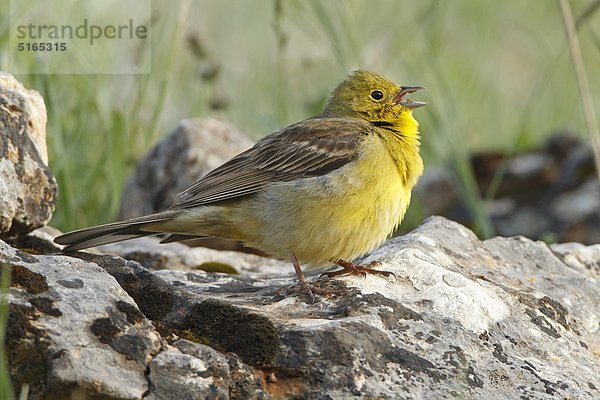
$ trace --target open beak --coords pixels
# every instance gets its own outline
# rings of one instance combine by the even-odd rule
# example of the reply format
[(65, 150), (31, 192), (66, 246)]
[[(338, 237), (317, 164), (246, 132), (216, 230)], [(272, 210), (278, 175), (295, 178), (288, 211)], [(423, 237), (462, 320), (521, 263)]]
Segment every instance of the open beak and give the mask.
[(412, 109), (418, 108), (428, 104), (425, 102), (412, 101), (412, 100), (403, 98), (408, 94), (424, 89), (423, 87), (413, 86), (402, 86), (401, 89), (394, 99), (393, 101), (395, 104), (399, 104), (405, 107)]

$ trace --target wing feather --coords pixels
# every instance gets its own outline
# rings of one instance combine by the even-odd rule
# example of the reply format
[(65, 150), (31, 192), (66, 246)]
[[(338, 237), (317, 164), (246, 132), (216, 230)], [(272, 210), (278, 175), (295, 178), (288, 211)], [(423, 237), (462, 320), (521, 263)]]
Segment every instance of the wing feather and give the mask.
[(179, 194), (179, 201), (170, 209), (184, 209), (237, 198), (258, 192), (273, 182), (289, 181), (306, 177), (320, 176), (339, 168), (355, 159), (358, 153), (358, 146), (365, 136), (373, 133), (372, 127), (367, 123), (357, 120), (334, 118), (314, 118), (297, 123), (265, 137), (248, 150), (238, 155), (206, 175)]

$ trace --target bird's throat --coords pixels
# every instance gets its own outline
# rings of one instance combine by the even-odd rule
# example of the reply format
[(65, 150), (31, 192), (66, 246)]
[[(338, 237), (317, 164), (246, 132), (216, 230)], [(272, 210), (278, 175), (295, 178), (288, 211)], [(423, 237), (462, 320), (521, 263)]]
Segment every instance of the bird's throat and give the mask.
[(423, 163), (419, 154), (420, 144), (420, 137), (418, 129), (419, 125), (412, 115), (412, 112), (403, 112), (400, 117), (390, 121), (380, 121), (371, 124), (380, 128), (380, 137), (384, 142), (387, 149), (396, 164), (402, 180), (409, 188), (412, 188), (423, 171)]
[(407, 140), (414, 140), (419, 141), (419, 132), (418, 130), (419, 124), (413, 116), (411, 110), (401, 112), (400, 114), (391, 119), (379, 119), (371, 120), (370, 123), (375, 126), (397, 134)]

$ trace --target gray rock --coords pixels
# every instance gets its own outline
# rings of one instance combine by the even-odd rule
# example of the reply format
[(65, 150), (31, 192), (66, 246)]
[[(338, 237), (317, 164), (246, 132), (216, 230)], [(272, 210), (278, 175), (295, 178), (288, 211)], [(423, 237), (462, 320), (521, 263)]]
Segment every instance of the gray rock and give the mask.
[[(150, 273), (137, 263), (117, 257), (79, 253), (80, 259), (63, 256), (43, 256), (27, 254), (0, 242), (0, 266), (11, 266), (13, 270), (8, 337), (9, 358), (11, 374), (17, 388), (26, 383), (31, 385), (31, 399), (74, 397), (140, 399), (144, 396), (154, 399), (187, 399), (200, 398), (267, 399), (260, 374), (234, 354), (222, 354), (207, 346), (179, 339), (179, 336), (200, 339), (184, 325), (199, 308), (197, 298), (184, 291), (180, 291)], [(25, 248), (51, 252), (41, 237), (48, 233), (36, 231), (35, 235), (21, 236), (16, 243)], [(140, 310), (121, 287), (125, 288), (144, 307)], [(40, 318), (40, 309), (53, 317)], [(155, 320), (156, 331), (144, 314)], [(173, 346), (162, 346), (167, 339)]]
[(588, 246), (583, 245), (579, 243), (564, 243), (560, 244), (554, 244), (550, 246), (553, 252), (568, 266), (579, 271), (584, 274), (595, 274), (596, 276), (600, 275), (600, 244)]
[(552, 214), (555, 215), (558, 222), (560, 236), (569, 238), (569, 240), (591, 243), (600, 243), (600, 183), (597, 176), (594, 176), (573, 190), (559, 194), (554, 200), (551, 205)]
[[(381, 268), (396, 273), (396, 281), (373, 276), (340, 278), (339, 295), (325, 298), (315, 304), (306, 304), (295, 297), (277, 297), (277, 293), (292, 280), (276, 279), (249, 282), (237, 277), (164, 270), (155, 273), (178, 289), (187, 291), (203, 301), (197, 304), (195, 318), (188, 318), (187, 328), (196, 332), (211, 345), (235, 352), (249, 364), (274, 372), (277, 382), (266, 385), (268, 393), (281, 393), (278, 388), (290, 389), (286, 396), (305, 399), (328, 398), (340, 399), (355, 395), (371, 398), (439, 398), (454, 397), (503, 399), (526, 398), (596, 398), (600, 395), (599, 360), (597, 354), (600, 344), (598, 271), (577, 269), (561, 261), (547, 245), (522, 238), (497, 238), (482, 242), (464, 227), (441, 218), (432, 218), (416, 231), (388, 242), (364, 261), (383, 261)], [(245, 335), (254, 336), (255, 350), (239, 345)], [(590, 262), (591, 249), (583, 247), (572, 251)], [(215, 311), (219, 306), (227, 325), (215, 324)], [(319, 280), (317, 285), (330, 285), (337, 281)], [(237, 320), (232, 310), (240, 313)]]
[(176, 200), (176, 195), (211, 170), (217, 167), (235, 155), (247, 149), (252, 145), (252, 141), (229, 124), (225, 122), (213, 119), (197, 119), (183, 119), (177, 129), (160, 142), (139, 162), (135, 171), (129, 178), (125, 186), (121, 206), (120, 219), (132, 218), (164, 210), (173, 204)]
[(0, 71), (0, 125), (1, 129), (0, 140), (0, 237), (5, 238), (21, 233), (31, 231), (44, 225), (49, 221), (54, 210), (57, 193), (57, 184), (47, 166), (48, 160), (46, 144), (46, 110), (43, 99), (37, 91), (25, 89), (12, 75)]
[(511, 174), (517, 176), (521, 179), (527, 179), (534, 176), (536, 178), (543, 175), (548, 166), (553, 161), (551, 155), (536, 153), (532, 153), (530, 154), (524, 154), (518, 155), (511, 159), (507, 166), (507, 174)]
[(552, 209), (553, 213), (559, 216), (566, 221), (577, 221), (595, 217), (600, 215), (600, 182), (596, 179), (591, 179), (584, 183), (576, 189), (570, 192), (563, 193), (557, 197), (552, 205)]
[[(599, 358), (600, 322), (599, 254), (597, 247), (574, 244), (551, 246), (520, 237), (491, 239), (483, 242), (465, 227), (436, 216), (405, 236), (394, 238), (362, 261), (381, 260), (381, 268), (396, 273), (396, 280), (374, 276), (311, 280), (314, 285), (331, 290), (332, 295), (318, 297), (314, 305), (306, 295), (286, 295), (286, 290), (294, 281), (285, 270), (278, 276), (234, 275), (178, 270), (160, 270), (152, 273), (135, 262), (116, 257), (81, 253), (71, 254), (103, 268), (123, 287), (169, 345), (150, 359), (149, 378), (149, 398), (206, 398), (345, 399), (350, 397), (404, 399), (459, 398), (504, 399), (527, 398), (543, 399), (558, 398), (594, 399), (600, 396)], [(55, 268), (54, 272), (72, 278), (73, 271)], [(20, 256), (34, 261), (45, 256)], [(49, 292), (56, 281), (48, 280)]]
[[(522, 235), (528, 237), (543, 237), (544, 233), (549, 232), (552, 227), (552, 222), (547, 216), (543, 209), (535, 207), (521, 205), (510, 212), (496, 213), (491, 215), (496, 225), (498, 231), (507, 236), (513, 236)], [(495, 201), (490, 204), (497, 205), (499, 201)]]
[[(178, 194), (211, 170), (219, 166), (231, 158), (252, 146), (251, 140), (228, 123), (215, 119), (205, 119), (196, 118), (182, 120), (174, 132), (158, 143), (138, 164), (135, 171), (127, 180), (121, 202), (120, 219), (132, 218), (165, 210), (176, 202)], [(208, 238), (200, 241), (186, 241), (189, 246), (200, 246), (224, 250), (231, 250), (255, 252), (232, 240), (212, 238)]]
[(212, 272), (241, 273), (247, 278), (257, 279), (283, 275), (294, 276), (293, 268), (290, 262), (278, 260), (261, 256), (233, 251), (218, 251), (210, 248), (198, 247), (191, 248), (186, 245), (178, 243), (159, 244), (160, 239), (155, 237), (143, 237), (137, 239), (105, 245), (96, 249), (102, 252), (117, 255), (130, 260), (135, 260), (145, 267), (151, 270), (167, 269), (174, 270), (201, 270)]
[(30, 385), (30, 399), (53, 398), (77, 398), (102, 396), (121, 399), (139, 399), (148, 389), (148, 383), (144, 374), (146, 367), (152, 358), (161, 348), (161, 339), (148, 319), (144, 317), (131, 298), (119, 285), (115, 279), (95, 264), (64, 256), (34, 256), (15, 249), (0, 240), (0, 265), (11, 268), (11, 287), (9, 295), (9, 317), (6, 347), (10, 372), (16, 389), (25, 383)]
[(262, 386), (262, 380), (251, 367), (243, 365), (235, 355), (225, 355), (220, 353), (208, 346), (185, 340), (177, 340), (166, 350), (153, 359), (149, 369), (150, 391), (147, 400), (166, 400), (173, 399), (174, 393), (178, 393), (177, 398), (181, 400), (188, 399), (228, 399), (232, 398), (243, 399), (265, 399), (269, 397)]
[(152, 389), (147, 400), (166, 400), (173, 399), (174, 394), (179, 394), (178, 398), (182, 400), (225, 399), (229, 399), (228, 386), (223, 381), (224, 377), (230, 378), (228, 365), (225, 357), (208, 347), (215, 355), (211, 359), (217, 366), (224, 365), (224, 370), (219, 369), (199, 358), (181, 352), (177, 349), (170, 348), (162, 352), (152, 360), (149, 370), (149, 377)]

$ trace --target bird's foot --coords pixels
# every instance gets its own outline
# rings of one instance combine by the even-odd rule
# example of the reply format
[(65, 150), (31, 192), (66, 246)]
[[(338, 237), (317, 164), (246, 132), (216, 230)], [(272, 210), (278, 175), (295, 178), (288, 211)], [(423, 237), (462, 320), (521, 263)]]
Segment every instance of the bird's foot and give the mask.
[(315, 294), (327, 296), (328, 295), (337, 294), (337, 291), (335, 290), (323, 288), (314, 284), (308, 282), (304, 280), (305, 281), (299, 281), (299, 283), (287, 289), (286, 293), (287, 295), (294, 294), (306, 294), (309, 298), (311, 303), (315, 303), (316, 298)]
[(300, 294), (304, 293), (307, 294), (312, 304), (315, 302), (315, 294), (324, 295), (330, 295), (339, 293), (337, 290), (333, 289), (324, 288), (315, 284), (307, 282), (305, 278), (299, 262), (295, 255), (292, 253), (290, 253), (290, 258), (294, 267), (298, 281), (298, 284), (293, 286), (287, 290), (286, 294)]
[(347, 275), (358, 275), (362, 276), (366, 278), (367, 274), (377, 275), (387, 277), (393, 276), (395, 280), (396, 276), (393, 272), (387, 271), (378, 270), (372, 269), (381, 265), (381, 262), (377, 261), (374, 261), (366, 265), (357, 264), (340, 259), (332, 261), (343, 269), (324, 273), (320, 277), (327, 277), (331, 278), (336, 276)]

